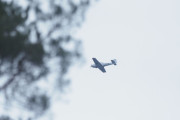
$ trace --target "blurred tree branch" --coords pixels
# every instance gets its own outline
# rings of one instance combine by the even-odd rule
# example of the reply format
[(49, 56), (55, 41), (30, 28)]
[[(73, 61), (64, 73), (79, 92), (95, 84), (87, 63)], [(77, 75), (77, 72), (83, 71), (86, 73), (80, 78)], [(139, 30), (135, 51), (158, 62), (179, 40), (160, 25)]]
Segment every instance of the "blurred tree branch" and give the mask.
[(19, 59), (18, 65), (17, 72), (13, 74), (11, 78), (8, 80), (7, 81), (1, 88), (0, 86), (0, 91), (6, 89), (15, 79), (15, 77), (19, 75), (22, 71), (22, 66), (23, 62), (25, 59), (25, 57), (23, 57), (20, 61)]

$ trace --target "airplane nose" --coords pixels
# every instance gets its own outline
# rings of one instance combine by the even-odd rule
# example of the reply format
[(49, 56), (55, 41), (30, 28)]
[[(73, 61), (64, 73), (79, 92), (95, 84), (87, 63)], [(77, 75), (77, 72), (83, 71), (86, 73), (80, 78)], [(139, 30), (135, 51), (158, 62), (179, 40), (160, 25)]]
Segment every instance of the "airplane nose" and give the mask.
[(92, 65), (90, 67), (94, 68), (96, 66)]

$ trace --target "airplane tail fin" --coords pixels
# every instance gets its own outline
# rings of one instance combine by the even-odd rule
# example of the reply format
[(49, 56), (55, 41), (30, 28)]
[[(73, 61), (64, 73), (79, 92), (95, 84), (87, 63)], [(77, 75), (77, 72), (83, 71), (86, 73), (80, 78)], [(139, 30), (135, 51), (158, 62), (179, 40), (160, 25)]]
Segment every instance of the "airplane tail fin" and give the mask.
[(115, 59), (111, 60), (111, 61), (113, 65), (117, 65), (117, 61), (118, 60)]

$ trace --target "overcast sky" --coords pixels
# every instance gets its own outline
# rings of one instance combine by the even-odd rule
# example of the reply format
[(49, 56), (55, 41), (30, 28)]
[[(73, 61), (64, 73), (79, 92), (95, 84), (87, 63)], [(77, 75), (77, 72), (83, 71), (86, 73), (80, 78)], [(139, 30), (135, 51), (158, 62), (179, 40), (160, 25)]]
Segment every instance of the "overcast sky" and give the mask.
[[(83, 67), (76, 67), (71, 70), (71, 76), (72, 80), (71, 89), (67, 99), (70, 102), (60, 102), (59, 105), (54, 106), (55, 116), (58, 120), (180, 120), (180, 6), (180, 0), (100, 0), (89, 10), (84, 24), (78, 33), (77, 36), (83, 40), (83, 52), (86, 59), (86, 62)], [(106, 67), (107, 74), (101, 73), (98, 69), (90, 68), (90, 66), (93, 62), (91, 57), (96, 57), (99, 61), (108, 62), (112, 59), (116, 58), (118, 62), (118, 66), (112, 66)]]

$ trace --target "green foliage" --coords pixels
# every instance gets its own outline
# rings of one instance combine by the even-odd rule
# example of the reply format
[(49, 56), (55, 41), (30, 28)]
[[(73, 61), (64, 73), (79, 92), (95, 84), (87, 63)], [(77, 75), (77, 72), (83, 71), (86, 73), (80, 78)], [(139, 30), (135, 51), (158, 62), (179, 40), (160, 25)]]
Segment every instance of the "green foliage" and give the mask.
[(28, 34), (26, 33), (21, 32), (17, 31), (17, 27), (20, 27), (24, 25), (26, 18), (27, 17), (22, 17), (22, 9), (21, 11), (20, 7), (15, 7), (12, 3), (10, 4), (4, 2), (0, 2), (0, 27), (1, 25), (0, 32), (0, 58), (3, 59), (14, 59), (22, 52), (24, 48), (24, 44), (27, 38), (28, 38)]
[[(81, 56), (80, 51), (80, 42), (74, 38), (71, 33), (72, 29), (78, 27), (82, 23), (85, 12), (89, 5), (89, 0), (81, 0), (78, 2), (71, 0), (66, 0), (61, 4), (62, 0), (48, 0), (43, 2), (47, 2), (49, 6), (46, 10), (42, 7), (42, 1), (38, 0), (26, 0), (27, 5), (24, 8), (23, 5), (19, 4), (18, 0), (13, 0), (10, 2), (6, 2), (0, 1), (0, 79), (2, 84), (0, 84), (0, 93), (4, 95), (5, 101), (10, 105), (15, 102), (25, 109), (30, 111), (35, 114), (41, 115), (48, 109), (51, 104), (51, 95), (47, 93), (49, 93), (47, 88), (44, 88), (38, 83), (46, 80), (51, 73), (50, 71), (54, 67), (58, 68), (60, 70), (57, 70), (59, 76), (55, 83), (58, 83), (59, 90), (62, 90), (64, 86), (68, 84), (70, 80), (66, 80), (64, 76), (65, 76), (68, 71), (70, 65)], [(57, 62), (56, 66), (49, 65), (49, 62), (54, 60), (55, 58)], [(74, 43), (74, 47), (70, 49), (66, 49), (66, 46), (71, 43)], [(9, 120), (9, 117), (0, 117), (0, 120)], [(56, 85), (52, 85), (51, 87), (53, 90)], [(34, 90), (38, 89), (38, 91)]]
[(43, 56), (45, 56), (45, 52), (43, 47), (42, 44), (43, 43), (36, 43), (32, 44), (28, 44), (25, 46), (25, 50), (24, 51), (26, 54), (27, 60), (37, 65), (39, 65), (43, 63)]
[(27, 107), (31, 110), (39, 112), (38, 113), (43, 111), (47, 109), (49, 106), (49, 100), (48, 102), (49, 98), (45, 95), (44, 94), (42, 95), (37, 95), (35, 94), (31, 96), (27, 99), (28, 102), (27, 106), (28, 105)]
[(6, 116), (2, 116), (1, 115), (0, 120), (12, 120), (10, 117)]

